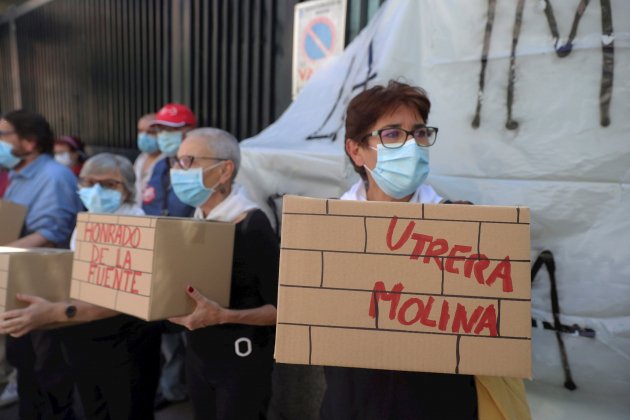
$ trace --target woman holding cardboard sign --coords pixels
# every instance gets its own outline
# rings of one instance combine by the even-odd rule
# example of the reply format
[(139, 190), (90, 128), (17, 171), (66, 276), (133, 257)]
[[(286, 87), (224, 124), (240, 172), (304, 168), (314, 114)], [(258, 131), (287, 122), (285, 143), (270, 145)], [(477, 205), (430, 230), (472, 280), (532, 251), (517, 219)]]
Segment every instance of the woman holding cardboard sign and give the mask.
[[(333, 367), (325, 367), (327, 387), (320, 413), (323, 419), (474, 419), (530, 418), (524, 386), (520, 379), (512, 378), (442, 374)], [(340, 198), (346, 200), (430, 203), (447, 203), (429, 185), (423, 184), (429, 172), (428, 148), (435, 144), (438, 128), (427, 126), (430, 102), (422, 89), (391, 80), (387, 86), (376, 86), (357, 95), (350, 103), (347, 110), (345, 151), (362, 179)], [(422, 349), (415, 356), (423, 357)]]
[[(350, 103), (347, 110), (345, 151), (362, 179), (340, 198), (346, 200), (390, 201), (432, 203), (439, 203), (443, 200), (430, 186), (424, 183), (429, 171), (429, 147), (435, 144), (438, 132), (436, 127), (427, 126), (430, 102), (423, 89), (392, 81), (386, 86), (376, 86), (357, 95)], [(477, 417), (477, 399), (475, 383), (473, 376), (332, 367), (325, 367), (327, 387), (321, 409), (321, 418), (326, 419), (400, 419), (435, 418), (472, 419)]]
[[(174, 191), (183, 202), (196, 207), (194, 218), (236, 223), (231, 284), (230, 308), (223, 308), (190, 286), (186, 291), (197, 306), (190, 315), (170, 320), (188, 328), (187, 377), (189, 392), (197, 419), (217, 418), (222, 419), (256, 419), (264, 417), (270, 394), (273, 357), (279, 253), (277, 238), (266, 216), (246, 195), (244, 189), (233, 181), (240, 165), (240, 152), (237, 140), (227, 132), (211, 128), (191, 130), (172, 161), (171, 180)], [(208, 281), (212, 281), (212, 273), (208, 273)]]
[[(158, 328), (139, 319), (91, 304), (74, 300), (67, 302), (50, 302), (37, 296), (17, 295), (17, 299), (29, 304), (28, 308), (6, 312), (0, 315), (0, 333), (20, 336), (47, 325), (61, 326), (82, 323), (60, 331), (67, 361), (74, 372), (79, 393), (86, 417), (90, 419), (110, 418), (115, 419), (153, 419), (153, 399), (158, 383), (160, 336)], [(132, 164), (125, 158), (104, 152), (89, 159), (82, 168), (79, 180), (79, 197), (89, 212), (128, 215), (145, 215), (135, 202), (135, 177)], [(74, 250), (75, 231), (70, 244)]]

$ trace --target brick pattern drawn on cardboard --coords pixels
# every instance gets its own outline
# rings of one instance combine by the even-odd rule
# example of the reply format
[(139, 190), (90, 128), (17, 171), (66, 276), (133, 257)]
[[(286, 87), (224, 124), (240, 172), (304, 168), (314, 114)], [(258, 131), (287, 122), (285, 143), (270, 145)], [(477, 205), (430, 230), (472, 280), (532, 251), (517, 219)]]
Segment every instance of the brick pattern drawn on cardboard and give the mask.
[(531, 377), (531, 326), (529, 209), (519, 207), (472, 206), (358, 202), (287, 197), (284, 201), (276, 353), (276, 361), (289, 363), (524, 377)]
[(77, 224), (75, 251), (71, 288), (73, 297), (100, 304), (113, 309), (121, 309), (121, 303), (127, 308), (133, 307), (136, 314), (146, 316), (149, 310), (153, 261), (153, 251), (156, 219), (124, 216), (80, 213)]
[(8, 287), (9, 265), (9, 255), (5, 254), (0, 256), (0, 312), (4, 312), (6, 309), (7, 291)]
[(26, 207), (12, 202), (0, 199), (0, 219), (3, 223), (0, 223), (0, 246), (8, 244), (18, 239), (19, 239), (27, 211)]

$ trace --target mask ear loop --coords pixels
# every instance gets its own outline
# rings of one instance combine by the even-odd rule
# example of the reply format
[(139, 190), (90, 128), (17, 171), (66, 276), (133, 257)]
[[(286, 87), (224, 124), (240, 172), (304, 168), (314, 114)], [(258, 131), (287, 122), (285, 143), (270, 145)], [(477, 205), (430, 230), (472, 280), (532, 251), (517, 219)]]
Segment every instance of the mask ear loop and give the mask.
[[(373, 180), (374, 178), (372, 174), (374, 169), (370, 169), (367, 165), (367, 163), (365, 163), (361, 166), (371, 175)], [(369, 190), (370, 183), (368, 178), (366, 177), (364, 184), (366, 192)], [(377, 152), (377, 162), (375, 165), (375, 169), (378, 162), (378, 147), (373, 147), (375, 146), (368, 145), (368, 149), (369, 148)]]
[[(218, 191), (222, 194), (225, 194), (226, 190), (221, 184), (219, 179), (214, 185), (210, 187), (210, 189)], [(225, 160), (221, 160), (223, 161), (220, 161), (215, 164), (203, 169), (203, 172), (213, 169), (222, 164), (226, 161)]]
[[(364, 164), (363, 167), (371, 176), (372, 181), (376, 184), (376, 181), (374, 180), (374, 176), (372, 175), (373, 171), (366, 165), (368, 164)], [(370, 178), (366, 177), (365, 182), (364, 180), (364, 185), (366, 194), (370, 187)]]

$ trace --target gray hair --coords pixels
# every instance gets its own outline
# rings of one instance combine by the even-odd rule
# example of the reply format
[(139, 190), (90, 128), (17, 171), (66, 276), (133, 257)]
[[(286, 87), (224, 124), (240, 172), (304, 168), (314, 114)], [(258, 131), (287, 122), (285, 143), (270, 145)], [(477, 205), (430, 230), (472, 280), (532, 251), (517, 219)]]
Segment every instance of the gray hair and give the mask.
[(186, 136), (189, 137), (195, 136), (204, 138), (209, 151), (215, 155), (218, 158), (230, 160), (233, 162), (235, 167), (232, 179), (236, 178), (240, 165), (241, 157), (239, 143), (237, 139), (231, 134), (223, 130), (216, 128), (205, 127), (190, 130)]
[(92, 175), (97, 175), (114, 171), (115, 170), (119, 172), (121, 176), (124, 189), (128, 192), (128, 198), (124, 201), (131, 204), (135, 203), (136, 193), (136, 189), (135, 185), (136, 177), (132, 164), (127, 158), (110, 153), (100, 153), (88, 159), (82, 168), (80, 173), (80, 177), (86, 177)]

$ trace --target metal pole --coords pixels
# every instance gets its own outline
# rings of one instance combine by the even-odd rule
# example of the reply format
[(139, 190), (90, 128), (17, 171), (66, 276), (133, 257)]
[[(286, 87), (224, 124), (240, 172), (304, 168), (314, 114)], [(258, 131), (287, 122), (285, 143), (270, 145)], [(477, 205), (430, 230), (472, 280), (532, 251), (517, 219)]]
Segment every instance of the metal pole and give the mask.
[(12, 80), (13, 102), (13, 108), (18, 109), (22, 108), (22, 99), (19, 64), (19, 57), (17, 41), (17, 31), (15, 21), (13, 18), (9, 23), (9, 31), (10, 53)]
[(191, 97), (190, 86), (191, 80), (190, 76), (191, 42), (190, 30), (192, 22), (191, 4), (190, 0), (172, 0), (172, 46), (171, 50), (172, 68), (172, 76), (171, 80), (172, 94), (172, 101), (180, 102), (190, 106)]

